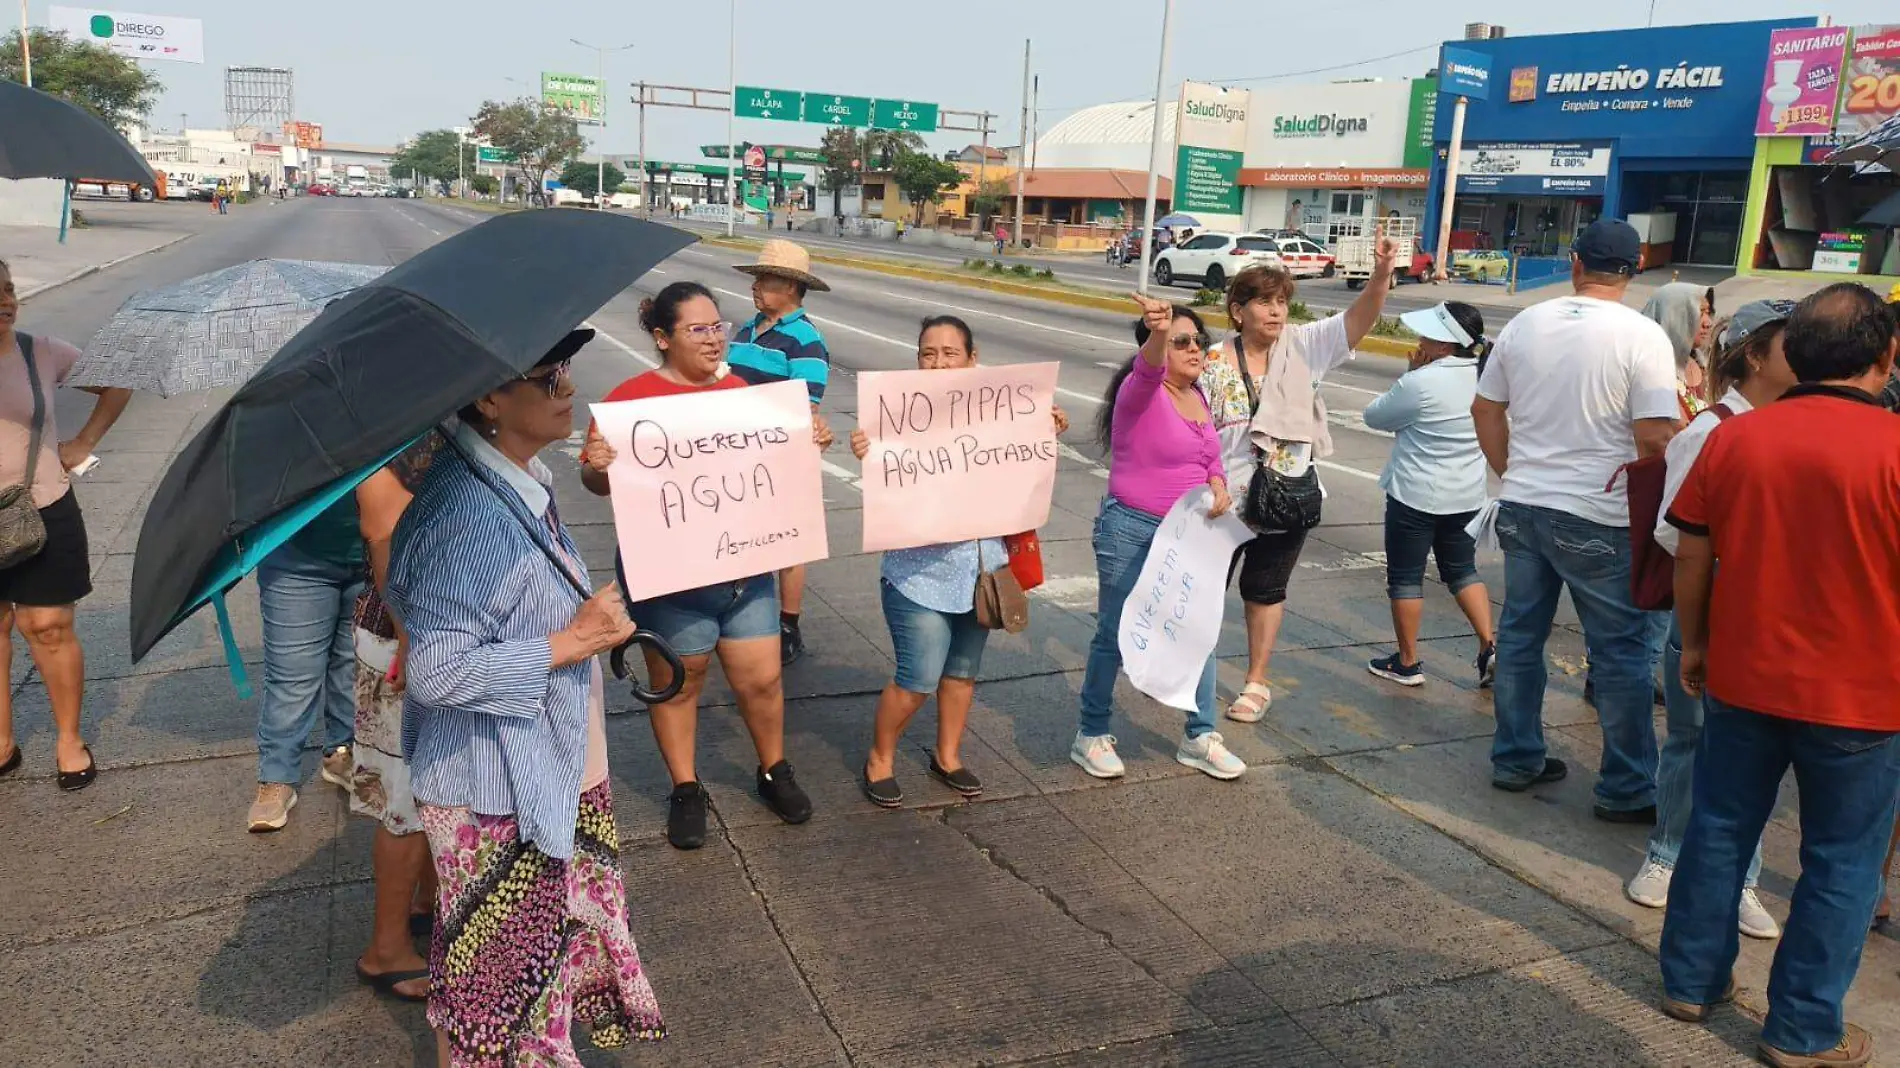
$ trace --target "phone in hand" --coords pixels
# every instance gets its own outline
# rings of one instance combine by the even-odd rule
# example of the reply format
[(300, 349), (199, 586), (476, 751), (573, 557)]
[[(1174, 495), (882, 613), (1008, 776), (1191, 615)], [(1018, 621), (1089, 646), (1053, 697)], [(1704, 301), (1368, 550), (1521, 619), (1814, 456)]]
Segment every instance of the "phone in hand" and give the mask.
[(81, 463), (68, 472), (69, 477), (75, 478), (82, 477), (97, 467), (102, 462), (96, 454), (89, 454)]

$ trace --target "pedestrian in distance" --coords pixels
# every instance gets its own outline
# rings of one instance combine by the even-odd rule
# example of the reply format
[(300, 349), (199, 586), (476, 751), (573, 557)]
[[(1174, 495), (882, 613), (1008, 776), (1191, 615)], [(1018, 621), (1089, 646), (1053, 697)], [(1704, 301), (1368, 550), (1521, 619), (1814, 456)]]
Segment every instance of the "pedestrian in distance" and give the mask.
[[(833, 434), (819, 410), (829, 380), (830, 358), (823, 336), (802, 307), (810, 291), (828, 292), (829, 285), (812, 273), (809, 252), (788, 240), (775, 239), (766, 241), (756, 263), (735, 268), (753, 277), (752, 295), (757, 314), (737, 330), (725, 355), (733, 373), (749, 385), (795, 380), (805, 383), (817, 435), (829, 442)], [(805, 643), (800, 625), (806, 569), (801, 565), (781, 571), (778, 578), (782, 618), (781, 653), (787, 667), (805, 655)]]
[[(899, 808), (905, 796), (895, 776), (897, 747), (908, 724), (934, 692), (938, 716), (937, 746), (929, 761), (929, 773), (966, 800), (982, 795), (982, 782), (962, 761), (961, 747), (989, 632), (977, 619), (973, 595), (981, 574), (1004, 567), (1008, 558), (1003, 538), (983, 539), (885, 551), (880, 564), (880, 597), (896, 660), (895, 675), (879, 696), (875, 713), (872, 745), (863, 770), (862, 788), (869, 800), (880, 807)], [(924, 319), (920, 329), (917, 363), (922, 370), (950, 370), (976, 367), (979, 353), (971, 329), (962, 319), (946, 315)], [(870, 452), (869, 436), (859, 427), (849, 438), (853, 454), (862, 462)], [(1057, 406), (1052, 413), (1057, 434), (1068, 429), (1068, 416)]]
[(388, 602), (408, 634), (403, 751), (410, 764), (412, 790), (440, 884), (430, 962), (429, 1022), (437, 1033), (438, 1063), (456, 1068), (528, 1063), (574, 1065), (577, 1024), (600, 1049), (663, 1036), (664, 1024), (629, 927), (606, 749), (603, 675), (597, 657), (626, 643), (636, 630), (617, 584), (592, 591), (587, 567), (553, 504), (552, 475), (536, 456), (572, 433), (574, 388), (568, 372), (577, 336), (573, 333), (527, 372), (461, 408), (459, 424), (396, 526), (388, 566)]
[(1592, 812), (1608, 822), (1654, 823), (1656, 747), (1647, 615), (1633, 603), (1628, 499), (1609, 487), (1620, 468), (1641, 456), (1659, 455), (1673, 436), (1678, 415), (1674, 351), (1662, 327), (1621, 302), (1640, 259), (1640, 239), (1627, 222), (1602, 218), (1578, 234), (1570, 266), (1573, 295), (1537, 303), (1516, 316), (1500, 334), (1480, 379), (1472, 413), (1485, 460), (1503, 479), (1496, 529), (1505, 557), (1505, 603), (1498, 623), (1492, 784), (1517, 793), (1566, 776), (1565, 762), (1548, 756), (1543, 721), (1547, 669), (1544, 651), (1560, 595), (1567, 588), (1584, 631), (1605, 748)]
[[(17, 329), (21, 306), (11, 268), (0, 260), (0, 530), (0, 634), (0, 778), (18, 772), (25, 763), (13, 726), (12, 635), (17, 629), (47, 691), (55, 737), (54, 760), (57, 787), (68, 792), (83, 789), (96, 779), (97, 765), (81, 731), (85, 668), (83, 648), (74, 626), (76, 603), (92, 593), (90, 560), (85, 521), (69, 474), (84, 465), (131, 401), (129, 389), (81, 387), (97, 398), (91, 414), (73, 439), (59, 438), (54, 392), (80, 359), (80, 349), (54, 337), (30, 335)], [(32, 538), (24, 529), (36, 520), (42, 536)]]
[(1394, 434), (1394, 444), (1379, 483), (1386, 496), (1384, 530), (1388, 591), (1398, 651), (1367, 663), (1370, 673), (1408, 687), (1425, 682), (1419, 647), (1427, 554), (1436, 558), (1439, 576), (1472, 626), (1479, 643), (1475, 664), (1478, 687), (1489, 688), (1494, 677), (1495, 643), (1489, 596), (1476, 568), (1476, 540), (1466, 529), (1487, 500), (1486, 472), (1470, 411), (1489, 346), (1481, 313), (1469, 303), (1449, 302), (1401, 315), (1401, 322), (1420, 337), (1405, 374), (1363, 411), (1367, 427)]
[[(697, 849), (705, 843), (708, 797), (696, 771), (696, 731), (699, 702), (712, 658), (717, 655), (758, 756), (756, 788), (761, 799), (785, 823), (799, 825), (811, 818), (812, 805), (785, 756), (781, 611), (773, 575), (766, 574), (647, 599), (633, 606), (634, 616), (667, 641), (684, 663), (685, 679), (676, 697), (650, 708), (653, 732), (672, 781), (666, 837), (676, 849)], [(711, 292), (696, 282), (675, 282), (641, 305), (641, 321), (662, 357), (662, 366), (620, 384), (603, 399), (610, 402), (744, 388), (750, 383), (738, 373), (725, 374), (731, 324), (723, 320)], [(584, 486), (599, 496), (611, 495), (608, 472), (618, 452), (590, 424), (582, 454)], [(649, 653), (646, 660), (655, 686), (666, 686), (673, 671), (659, 656)], [(829, 429), (814, 425), (814, 448), (830, 444)]]
[(1660, 952), (1666, 1014), (1697, 1022), (1733, 996), (1740, 902), (1754, 851), (1791, 767), (1800, 797), (1800, 870), (1769, 980), (1758, 1055), (1776, 1068), (1865, 1065), (1873, 1056), (1873, 1041), (1865, 1028), (1845, 1022), (1843, 1008), (1882, 889), (1882, 865), (1895, 822), (1900, 762), (1900, 717), (1892, 697), (1900, 682), (1900, 594), (1891, 580), (1900, 562), (1900, 423), (1875, 400), (1900, 351), (1893, 311), (1862, 285), (1843, 283), (1826, 287), (1797, 304), (1782, 334), (1786, 361), (1798, 383), (1779, 400), (1727, 422), (1711, 433), (1666, 516), (1679, 533), (1674, 599), (1682, 633), (1681, 684), (1688, 694), (1707, 698), (1694, 772), (1693, 805), (1669, 892)]
[[(1110, 479), (1092, 532), (1098, 584), (1097, 626), (1089, 647), (1081, 695), (1079, 726), (1069, 758), (1092, 777), (1110, 779), (1126, 772), (1110, 731), (1114, 685), (1123, 665), (1118, 641), (1121, 617), (1163, 518), (1184, 494), (1211, 487), (1210, 519), (1226, 513), (1232, 506), (1209, 402), (1199, 385), (1210, 339), (1199, 316), (1189, 308), (1135, 294), (1146, 336), (1138, 353), (1113, 376), (1104, 395), (1097, 426), (1098, 437), (1110, 456)], [(1175, 760), (1220, 780), (1236, 779), (1246, 771), (1246, 764), (1228, 749), (1215, 727), (1215, 659), (1209, 655)]]
[[(1227, 287), (1226, 310), (1237, 331), (1206, 364), (1210, 378), (1201, 383), (1210, 400), (1223, 451), (1222, 464), (1246, 501), (1246, 486), (1256, 477), (1284, 478), (1310, 484), (1319, 493), (1316, 463), (1333, 453), (1325, 403), (1315, 384), (1327, 373), (1353, 358), (1354, 349), (1378, 322), (1391, 284), (1397, 245), (1388, 238), (1379, 239), (1374, 270), (1363, 291), (1346, 311), (1306, 325), (1288, 322), (1296, 284), (1284, 269), (1261, 265), (1240, 270)], [(1244, 690), (1227, 709), (1227, 718), (1241, 723), (1257, 723), (1271, 706), (1270, 661), (1284, 617), (1287, 587), (1310, 528), (1281, 529), (1241, 510), (1241, 516), (1257, 534), (1238, 551), (1229, 581), (1236, 577), (1245, 607), (1249, 657)]]
[[(1722, 332), (1709, 377), (1719, 402), (1697, 414), (1669, 444), (1665, 453), (1665, 484), (1654, 538), (1660, 547), (1674, 556), (1679, 546), (1679, 533), (1665, 518), (1713, 431), (1727, 419), (1760, 408), (1780, 398), (1796, 381), (1784, 355), (1782, 334), (1794, 304), (1784, 301), (1759, 301), (1740, 307)], [(1666, 738), (1660, 752), (1657, 774), (1657, 818), (1642, 866), (1625, 887), (1627, 897), (1649, 908), (1664, 908), (1690, 816), (1694, 767), (1705, 716), (1705, 699), (1688, 694), (1681, 685), (1682, 638), (1679, 620), (1671, 611), (1662, 666), (1666, 716)], [(1744, 880), (1739, 911), (1740, 933), (1770, 940), (1780, 934), (1780, 926), (1761, 904), (1756, 889), (1762, 854), (1757, 843)]]
[(1003, 255), (1009, 240), (1009, 233), (1007, 228), (999, 221), (995, 226), (993, 234), (995, 254), (999, 256)]

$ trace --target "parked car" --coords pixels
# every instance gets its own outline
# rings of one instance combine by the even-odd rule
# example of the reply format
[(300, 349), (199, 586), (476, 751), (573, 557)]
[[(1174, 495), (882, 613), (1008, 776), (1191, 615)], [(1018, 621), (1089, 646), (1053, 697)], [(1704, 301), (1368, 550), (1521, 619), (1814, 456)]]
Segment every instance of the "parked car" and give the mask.
[(1211, 289), (1224, 289), (1228, 279), (1244, 268), (1256, 265), (1285, 266), (1274, 240), (1260, 235), (1223, 232), (1205, 232), (1195, 236), (1182, 245), (1160, 252), (1155, 262), (1154, 277), (1159, 285), (1195, 284)]
[(335, 188), (321, 183), (313, 183), (306, 186), (304, 190), (305, 195), (320, 197), (336, 196)]
[(1332, 277), (1335, 271), (1335, 256), (1319, 243), (1303, 233), (1284, 231), (1270, 232), (1262, 231), (1257, 234), (1273, 242), (1289, 274), (1296, 278), (1315, 278)]
[(1478, 282), (1503, 281), (1510, 275), (1510, 259), (1507, 253), (1497, 250), (1469, 250), (1452, 254), (1451, 273), (1456, 278)]
[(208, 202), (212, 200), (219, 184), (218, 178), (201, 178), (189, 187), (187, 199), (195, 201), (203, 201)]

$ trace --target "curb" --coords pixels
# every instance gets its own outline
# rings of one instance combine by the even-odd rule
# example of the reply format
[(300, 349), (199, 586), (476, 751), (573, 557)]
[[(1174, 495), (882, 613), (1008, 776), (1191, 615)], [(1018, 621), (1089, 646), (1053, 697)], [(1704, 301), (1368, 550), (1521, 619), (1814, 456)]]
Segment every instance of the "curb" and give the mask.
[(144, 256), (164, 250), (196, 236), (196, 232), (182, 234), (160, 244), (99, 264), (88, 266), (59, 279), (38, 285), (19, 294), (17, 299), (22, 303), (37, 296)]
[[(981, 277), (967, 276), (953, 272), (884, 261), (851, 258), (808, 248), (811, 261), (886, 275), (947, 284), (1094, 310), (1129, 313), (1127, 298), (1103, 296)], [(1367, 336), (1355, 349), (1361, 353), (1401, 359), (1408, 358), (1413, 350), (1411, 343), (1388, 338)], [(720, 237), (701, 238), (701, 243), (723, 247), (756, 250), (759, 243)], [(1232, 330), (1232, 324), (1224, 312), (1210, 308), (1195, 309), (1210, 325)]]

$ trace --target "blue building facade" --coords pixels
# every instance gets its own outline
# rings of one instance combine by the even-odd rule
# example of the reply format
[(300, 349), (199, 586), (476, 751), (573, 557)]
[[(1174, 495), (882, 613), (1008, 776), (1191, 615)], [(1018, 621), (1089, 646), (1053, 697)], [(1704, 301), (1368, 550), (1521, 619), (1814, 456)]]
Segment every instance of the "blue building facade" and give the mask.
[[(1576, 231), (1597, 217), (1666, 211), (1675, 215), (1674, 261), (1734, 265), (1738, 256), (1755, 146), (1754, 130), (1771, 30), (1816, 24), (1808, 18), (1450, 42), (1443, 47), (1426, 234), (1437, 235), (1456, 96), (1443, 72), (1449, 51), (1466, 85), (1483, 83), (1483, 99), (1468, 95), (1452, 227), (1464, 239), (1485, 246), (1549, 256), (1566, 250)], [(1473, 78), (1472, 66), (1488, 64), (1488, 77)]]

